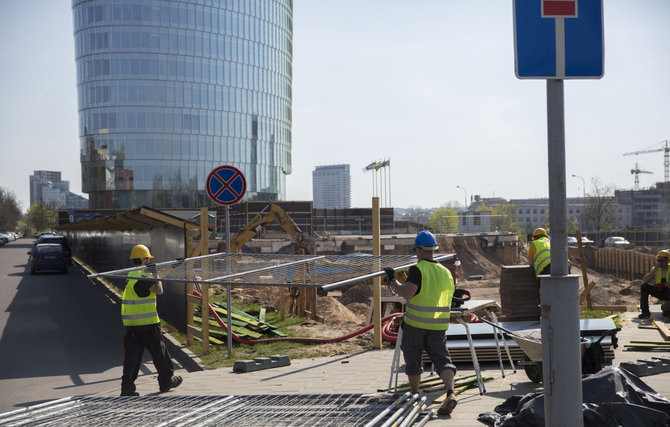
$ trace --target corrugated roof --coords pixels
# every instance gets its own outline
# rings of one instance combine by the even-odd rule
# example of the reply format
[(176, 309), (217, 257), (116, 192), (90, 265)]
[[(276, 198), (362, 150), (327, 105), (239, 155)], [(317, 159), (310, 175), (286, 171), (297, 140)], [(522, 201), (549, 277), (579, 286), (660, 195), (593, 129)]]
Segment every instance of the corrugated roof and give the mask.
[(56, 226), (55, 229), (66, 231), (103, 230), (130, 231), (128, 230), (146, 230), (158, 227), (163, 227), (170, 225), (180, 228), (185, 228), (189, 230), (200, 230), (200, 225), (194, 222), (182, 219), (148, 207), (143, 206), (136, 209), (104, 217), (87, 220), (83, 220), (75, 223), (64, 224)]

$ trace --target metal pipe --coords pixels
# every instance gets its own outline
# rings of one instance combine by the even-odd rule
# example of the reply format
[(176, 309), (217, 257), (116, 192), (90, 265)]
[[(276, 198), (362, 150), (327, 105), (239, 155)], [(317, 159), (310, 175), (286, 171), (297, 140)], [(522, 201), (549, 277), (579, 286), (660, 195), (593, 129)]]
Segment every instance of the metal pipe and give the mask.
[(414, 427), (421, 427), (425, 425), (433, 416), (435, 413), (435, 409), (432, 409), (425, 417), (421, 419), (417, 425)]
[(375, 425), (379, 421), (382, 419), (396, 407), (409, 398), (412, 393), (408, 391), (391, 404), (391, 405), (379, 414), (372, 420), (367, 423), (364, 427), (371, 427)]
[(421, 412), (427, 408), (426, 400), (428, 399), (424, 396), (419, 403), (420, 404), (415, 405), (411, 412), (406, 416), (404, 421), (400, 425), (399, 427), (407, 427), (412, 425)]
[(401, 416), (406, 410), (412, 406), (414, 402), (418, 399), (419, 395), (418, 393), (412, 395), (410, 399), (400, 408), (396, 410), (396, 412), (380, 427), (387, 427), (391, 426), (393, 422)]

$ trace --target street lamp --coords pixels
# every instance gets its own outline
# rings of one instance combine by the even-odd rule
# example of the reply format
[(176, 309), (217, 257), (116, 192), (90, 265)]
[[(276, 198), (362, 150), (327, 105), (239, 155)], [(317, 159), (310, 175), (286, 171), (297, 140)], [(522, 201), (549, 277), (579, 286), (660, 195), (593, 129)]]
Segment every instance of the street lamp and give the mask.
[(584, 178), (578, 175), (573, 174), (570, 176), (581, 179), (583, 184), (583, 199), (585, 199), (585, 182)]
[(456, 188), (459, 188), (463, 190), (465, 194), (465, 197), (464, 202), (465, 200), (464, 206), (466, 212), (468, 210), (467, 197), (467, 190), (465, 188), (458, 185), (457, 184)]

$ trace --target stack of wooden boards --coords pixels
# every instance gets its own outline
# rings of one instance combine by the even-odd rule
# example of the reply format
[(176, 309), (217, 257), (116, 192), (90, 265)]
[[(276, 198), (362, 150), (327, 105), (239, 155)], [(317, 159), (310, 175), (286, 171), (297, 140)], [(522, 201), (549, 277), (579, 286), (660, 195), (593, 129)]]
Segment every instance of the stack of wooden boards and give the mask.
[(506, 321), (536, 320), (540, 318), (540, 281), (536, 278), (532, 267), (528, 265), (510, 265), (501, 267), (500, 289), (501, 305), (501, 312)]
[[(282, 333), (274, 326), (265, 322), (265, 309), (261, 307), (258, 317), (252, 315), (233, 307), (231, 312), (232, 326), (233, 332), (240, 337), (252, 340), (264, 338), (264, 336), (275, 337), (283, 337), (287, 335)], [(209, 320), (209, 339), (211, 343), (218, 345), (225, 345), (226, 333), (219, 325), (211, 314)], [(225, 324), (227, 317), (227, 307), (225, 303), (212, 302), (211, 305)], [(194, 317), (194, 322), (201, 325), (202, 321), (201, 312), (197, 311)]]

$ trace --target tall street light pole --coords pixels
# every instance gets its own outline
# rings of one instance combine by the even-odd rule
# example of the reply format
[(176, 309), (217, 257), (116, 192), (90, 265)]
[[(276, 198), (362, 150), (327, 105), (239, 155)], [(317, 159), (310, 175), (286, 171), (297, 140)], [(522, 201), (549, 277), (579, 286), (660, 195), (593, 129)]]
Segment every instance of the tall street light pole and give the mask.
[(570, 176), (581, 179), (583, 184), (583, 188), (582, 186), (583, 192), (583, 199), (585, 199), (585, 182), (584, 178), (578, 175), (573, 174)]
[(464, 206), (466, 212), (468, 210), (467, 197), (467, 190), (464, 188), (458, 185), (457, 184), (456, 188), (459, 188), (463, 190), (465, 194), (465, 197), (464, 202), (465, 200)]

